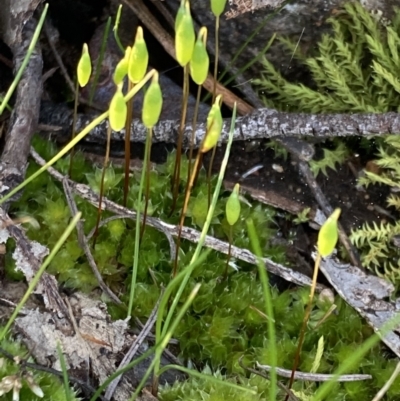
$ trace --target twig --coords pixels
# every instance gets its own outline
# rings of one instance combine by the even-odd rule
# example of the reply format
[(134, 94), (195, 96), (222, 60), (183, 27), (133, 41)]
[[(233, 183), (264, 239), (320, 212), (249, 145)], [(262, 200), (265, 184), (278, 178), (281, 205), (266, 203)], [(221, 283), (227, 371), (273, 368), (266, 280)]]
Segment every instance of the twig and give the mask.
[[(311, 282), (310, 278), (302, 274), (284, 266), (274, 262), (267, 258), (261, 259), (269, 272), (279, 276), (286, 280), (302, 286), (310, 286)], [(78, 184), (72, 181), (68, 181), (72, 190), (79, 196), (85, 199), (95, 206), (98, 206), (98, 196), (86, 184)], [(132, 218), (136, 218), (136, 212), (126, 208), (111, 201), (103, 197), (102, 209), (107, 210), (120, 215), (128, 215)], [(146, 223), (149, 225), (164, 232), (165, 230), (169, 231), (172, 236), (177, 236), (179, 231), (179, 226), (166, 223), (156, 218), (148, 216)], [(256, 256), (248, 250), (232, 246), (231, 249), (231, 256), (251, 264), (255, 264), (259, 261)], [(229, 244), (223, 241), (206, 235), (205, 246), (228, 255)], [(194, 229), (183, 227), (181, 237), (195, 243), (199, 241), (201, 233)], [(42, 166), (45, 164), (45, 160), (32, 148), (31, 155), (38, 164)], [(65, 177), (52, 167), (47, 170), (53, 177), (61, 182)], [(320, 291), (326, 287), (318, 283), (317, 290)]]
[[(272, 138), (283, 138), (292, 137), (297, 140), (303, 137), (307, 137), (324, 139), (326, 138), (356, 136), (365, 137), (400, 133), (400, 114), (394, 112), (378, 114), (321, 114), (289, 113), (268, 109), (257, 109), (254, 113), (237, 118), (235, 123), (234, 140), (239, 141)], [(56, 105), (48, 103), (42, 103), (40, 122), (45, 124), (59, 126), (63, 128), (55, 133), (62, 140), (66, 141), (69, 137), (72, 118), (72, 111), (65, 105)], [(153, 129), (153, 143), (163, 142), (168, 143), (175, 143), (180, 121), (170, 120), (162, 120)], [(91, 131), (85, 140), (101, 144), (106, 142), (106, 137), (108, 122), (105, 120)], [(145, 143), (147, 130), (139, 119), (133, 119), (131, 130), (131, 141)], [(202, 141), (206, 132), (206, 123), (199, 122), (196, 126), (194, 147), (198, 147)], [(95, 114), (87, 115), (78, 115), (77, 122), (77, 132), (82, 129), (95, 118)], [(219, 145), (227, 142), (230, 125), (230, 119), (224, 119)], [(188, 149), (192, 135), (192, 124), (187, 124), (184, 129), (183, 136), (183, 146)], [(112, 132), (112, 141), (124, 141), (126, 133), (122, 130), (118, 132)], [(309, 148), (306, 152), (310, 152)]]
[[(135, 339), (128, 351), (120, 363), (117, 369), (121, 369), (128, 365), (133, 358), (148, 335), (152, 329), (156, 321), (159, 304), (162, 296), (162, 292), (159, 298), (141, 332)], [(111, 382), (107, 388), (105, 395), (105, 397), (111, 399), (123, 375), (120, 375)]]
[[(108, 286), (104, 282), (89, 247), (88, 242), (84, 235), (82, 221), (79, 221), (76, 227), (77, 231), (78, 241), (85, 254), (93, 273), (97, 280), (100, 287), (115, 303), (119, 305), (122, 303), (119, 299)], [(70, 209), (72, 217), (77, 214), (78, 210), (70, 188), (68, 183), (68, 179), (64, 178), (62, 182), (66, 197), (68, 205)]]
[[(337, 376), (333, 374), (306, 373), (305, 372), (296, 371), (294, 374), (294, 379), (301, 381), (307, 381), (322, 382), (334, 380), (340, 382), (349, 382), (367, 380), (371, 380), (372, 376), (367, 374), (363, 374), (343, 375)], [(287, 369), (276, 367), (275, 369), (278, 375), (282, 377), (289, 378), (291, 377), (292, 371)], [(268, 372), (273, 368), (269, 365), (262, 365), (257, 362), (257, 368), (264, 370)]]

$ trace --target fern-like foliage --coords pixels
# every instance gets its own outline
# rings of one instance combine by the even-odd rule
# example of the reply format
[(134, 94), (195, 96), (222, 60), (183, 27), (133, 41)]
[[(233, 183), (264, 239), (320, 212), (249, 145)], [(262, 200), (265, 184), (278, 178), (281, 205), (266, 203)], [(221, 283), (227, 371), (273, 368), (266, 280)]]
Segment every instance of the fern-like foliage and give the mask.
[(330, 20), (333, 30), (332, 34), (324, 34), (318, 46), (317, 56), (307, 57), (296, 50), (296, 44), (286, 39), (279, 39), (296, 58), (307, 66), (313, 77), (313, 88), (300, 84), (287, 81), (265, 56), (262, 61), (264, 69), (261, 78), (255, 81), (266, 104), (272, 107), (290, 111), (300, 111), (314, 113), (379, 112), (400, 111), (400, 82), (398, 78), (400, 65), (400, 13), (397, 11), (391, 26), (383, 27), (357, 2), (350, 2), (345, 5), (343, 12)]
[[(382, 25), (357, 2), (350, 2), (345, 5), (343, 10), (330, 20), (332, 27), (332, 34), (325, 34), (318, 45), (316, 55), (306, 56), (299, 51), (294, 42), (284, 38), (280, 40), (294, 56), (308, 68), (312, 77), (312, 87), (290, 82), (283, 77), (265, 57), (263, 61), (264, 70), (260, 79), (256, 81), (266, 105), (286, 111), (299, 111), (313, 113), (332, 113), (363, 112), (380, 113), (392, 111), (400, 112), (400, 10), (396, 10), (391, 24), (387, 26)], [(351, 241), (360, 249), (364, 266), (393, 282), (397, 287), (400, 283), (400, 249), (393, 244), (394, 239), (400, 234), (400, 222), (391, 223), (383, 222), (379, 224), (366, 224), (351, 233)], [(359, 181), (361, 185), (379, 184), (391, 187), (392, 194), (387, 199), (388, 205), (400, 210), (400, 163), (400, 136), (387, 136), (376, 140), (379, 146), (375, 163), (380, 169), (379, 174), (366, 171)], [(326, 167), (333, 168), (346, 157), (343, 146), (335, 151), (324, 150), (324, 158), (319, 161), (311, 161), (311, 167), (315, 174), (321, 171), (326, 174)]]

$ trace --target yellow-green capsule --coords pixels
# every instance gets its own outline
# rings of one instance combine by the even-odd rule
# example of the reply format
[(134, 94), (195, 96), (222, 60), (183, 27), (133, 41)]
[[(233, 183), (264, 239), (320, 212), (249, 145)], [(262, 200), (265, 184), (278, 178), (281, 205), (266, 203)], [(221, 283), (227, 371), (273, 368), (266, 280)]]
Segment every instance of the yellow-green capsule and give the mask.
[(209, 59), (208, 54), (206, 49), (207, 29), (206, 27), (202, 27), (199, 32), (198, 37), (194, 46), (192, 57), (190, 61), (190, 73), (193, 80), (196, 84), (201, 85), (203, 84), (207, 77), (209, 69)]
[(161, 88), (159, 84), (159, 75), (156, 71), (149, 86), (145, 93), (143, 102), (142, 113), (142, 120), (144, 125), (148, 128), (153, 127), (158, 121), (161, 113), (163, 101)]
[(82, 54), (77, 67), (77, 76), (79, 85), (82, 87), (86, 86), (90, 78), (92, 70), (91, 58), (89, 53), (87, 44), (85, 43), (83, 46)]
[(128, 70), (129, 62), (129, 58), (131, 50), (131, 46), (128, 46), (125, 51), (125, 55), (124, 56), (118, 63), (115, 69), (113, 76), (113, 80), (116, 85), (119, 85), (123, 80), (127, 74)]
[(317, 248), (319, 253), (322, 257), (326, 257), (332, 253), (336, 245), (338, 238), (338, 220), (342, 209), (337, 208), (327, 219), (321, 228), (318, 235)]
[(237, 222), (240, 216), (241, 208), (241, 206), (239, 198), (239, 190), (240, 186), (237, 182), (234, 187), (232, 192), (229, 197), (226, 204), (226, 217), (229, 225), (232, 226)]
[(128, 71), (128, 76), (130, 81), (135, 84), (141, 81), (145, 75), (147, 70), (149, 56), (146, 44), (143, 35), (143, 29), (139, 26), (136, 33), (135, 40), (134, 44), (130, 52), (129, 58)]
[(219, 17), (223, 12), (225, 8), (226, 2), (226, 0), (211, 0), (211, 9), (215, 17)]
[(111, 128), (115, 131), (119, 131), (124, 128), (127, 116), (127, 107), (122, 91), (122, 85), (118, 85), (115, 93), (110, 103), (109, 110), (109, 121)]
[(218, 95), (208, 115), (207, 120), (207, 130), (206, 135), (201, 148), (201, 152), (203, 153), (207, 152), (211, 149), (216, 146), (217, 143), (222, 130), (223, 122), (221, 111), (220, 107), (222, 102), (222, 95)]
[(182, 66), (186, 66), (190, 60), (192, 56), (195, 40), (195, 34), (193, 22), (190, 11), (189, 1), (185, 1), (185, 7), (184, 12), (180, 19), (179, 23), (176, 24), (177, 26), (175, 34), (175, 46), (176, 56), (178, 63)]

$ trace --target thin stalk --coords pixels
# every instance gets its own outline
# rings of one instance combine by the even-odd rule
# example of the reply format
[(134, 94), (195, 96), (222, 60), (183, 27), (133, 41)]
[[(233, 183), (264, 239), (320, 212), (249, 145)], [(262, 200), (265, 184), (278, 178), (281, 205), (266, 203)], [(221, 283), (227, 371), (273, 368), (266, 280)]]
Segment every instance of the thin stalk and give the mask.
[(95, 248), (98, 232), (101, 217), (102, 211), (102, 206), (101, 208), (104, 191), (104, 184), (105, 176), (109, 161), (110, 150), (111, 134), (112, 130), (110, 125), (108, 125), (107, 132), (107, 137), (106, 150), (103, 167), (100, 185), (99, 196), (99, 203), (98, 208), (95, 228), (93, 236), (93, 248)]
[[(74, 109), (73, 113), (72, 130), (71, 140), (75, 139), (75, 129), (77, 116), (78, 102), (79, 104), (78, 98), (79, 100), (79, 84), (77, 79), (76, 81), (75, 91), (74, 100)], [(75, 148), (72, 148), (70, 154), (70, 160), (68, 174), (71, 179), (72, 177), (72, 173), (73, 159), (75, 152)]]
[(150, 157), (151, 153), (152, 135), (152, 128), (148, 128), (148, 135), (147, 140), (149, 143), (149, 150), (147, 153), (145, 160), (146, 181), (145, 196), (145, 205), (144, 210), (142, 227), (141, 228), (140, 241), (142, 241), (146, 225), (147, 214), (148, 208), (149, 199), (150, 187)]
[[(128, 310), (128, 317), (132, 317), (131, 316), (133, 305), (138, 268), (139, 256), (140, 241), (141, 225), (141, 210), (143, 191), (144, 185), (145, 187), (146, 169), (143, 167), (142, 171), (137, 202), (136, 217), (135, 241), (134, 248), (133, 266), (130, 292)], [(148, 135), (145, 146), (145, 154), (144, 156), (145, 160), (149, 159), (150, 154), (151, 142), (151, 135)]]
[[(217, 16), (215, 22), (215, 53), (214, 72), (213, 93), (212, 100), (212, 104), (214, 103), (216, 96), (216, 91), (218, 71), (219, 47), (219, 32), (220, 18), (221, 17)], [(216, 151), (216, 147), (213, 147), (212, 153), (208, 169), (207, 176), (208, 198), (208, 207), (210, 206), (211, 198), (211, 177), (212, 167), (215, 156)]]
[(179, 187), (181, 158), (183, 137), (183, 133), (186, 120), (187, 108), (187, 104), (189, 93), (189, 69), (188, 65), (185, 65), (183, 71), (184, 72), (183, 79), (183, 86), (182, 107), (182, 111), (180, 123), (179, 132), (174, 170), (173, 176), (172, 187), (173, 197), (170, 215), (171, 216), (175, 210), (177, 199)]
[[(302, 325), (300, 333), (298, 345), (296, 351), (294, 363), (292, 368), (292, 372), (288, 386), (289, 391), (293, 385), (295, 372), (297, 370), (300, 360), (300, 356), (304, 340), (306, 330), (308, 321), (311, 313), (313, 298), (314, 298), (315, 290), (317, 282), (317, 278), (321, 261), (321, 256), (318, 252), (315, 262), (312, 284), (310, 290), (309, 298)], [(288, 401), (289, 395), (286, 395), (285, 401)]]
[(225, 269), (224, 278), (227, 279), (228, 273), (228, 269), (231, 256), (231, 250), (233, 238), (233, 226), (231, 225), (230, 224), (229, 241), (228, 252), (227, 256), (226, 265)]
[(185, 199), (183, 208), (181, 210), (179, 229), (177, 239), (175, 259), (174, 260), (173, 276), (174, 278), (178, 270), (179, 252), (180, 247), (181, 235), (182, 230), (184, 221), (186, 215), (188, 200), (190, 197), (191, 190), (197, 177), (197, 173), (199, 170), (197, 167), (201, 160), (201, 153), (199, 152), (196, 159), (196, 164), (194, 170), (194, 175), (193, 179), (192, 184), (190, 184), (192, 179), (191, 176), (191, 172), (193, 153), (194, 144), (198, 112), (201, 95), (201, 90), (202, 88), (199, 84), (198, 88), (195, 106), (192, 124), (192, 132), (190, 145), (189, 152), (189, 157), (188, 170), (187, 181), (185, 191)]
[(215, 146), (212, 151), (211, 157), (208, 168), (207, 174), (207, 178), (208, 196), (208, 206), (210, 205), (211, 199), (211, 184), (212, 168), (216, 152), (216, 148), (218, 148)]
[[(130, 136), (131, 138), (131, 125), (133, 117), (133, 98), (127, 102), (127, 117), (125, 127), (125, 154), (124, 177), (124, 183), (123, 204), (124, 208), (127, 206), (127, 202), (129, 190), (130, 161), (131, 155)], [(129, 82), (128, 91), (133, 90), (134, 85), (130, 80)]]
[(199, 106), (201, 97), (201, 94), (202, 88), (200, 84), (198, 87), (195, 106), (192, 124), (192, 132), (190, 145), (189, 152), (189, 160), (188, 169), (187, 184), (188, 184), (191, 174), (191, 166), (192, 162), (194, 145), (196, 128), (197, 123)]
[(198, 168), (199, 160), (200, 162), (201, 152), (198, 152), (195, 162), (194, 169), (189, 181), (186, 187), (184, 203), (182, 208), (180, 217), (178, 233), (177, 238), (176, 251), (172, 277), (176, 276), (178, 269), (178, 265), (179, 253), (181, 237), (182, 229), (184, 222), (190, 197), (191, 192)]

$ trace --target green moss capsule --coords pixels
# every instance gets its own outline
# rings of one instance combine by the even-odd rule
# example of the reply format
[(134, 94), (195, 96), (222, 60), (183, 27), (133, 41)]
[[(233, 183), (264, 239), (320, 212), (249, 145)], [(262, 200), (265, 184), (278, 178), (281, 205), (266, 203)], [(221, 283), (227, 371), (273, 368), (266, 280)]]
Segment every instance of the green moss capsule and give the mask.
[(136, 33), (135, 40), (134, 44), (130, 52), (129, 58), (128, 69), (128, 76), (130, 81), (135, 84), (141, 81), (146, 73), (148, 65), (148, 61), (149, 57), (147, 47), (143, 35), (143, 29), (139, 26)]
[(163, 101), (161, 88), (159, 84), (159, 75), (156, 71), (151, 82), (144, 96), (142, 111), (142, 120), (144, 125), (148, 128), (153, 127), (158, 121), (161, 113)]
[(114, 83), (118, 86), (123, 80), (127, 74), (128, 73), (129, 59), (131, 48), (132, 47), (128, 46), (125, 51), (125, 53), (124, 57), (120, 60), (115, 69), (113, 77)]
[(82, 54), (77, 67), (77, 76), (79, 85), (82, 87), (86, 86), (90, 78), (92, 70), (91, 58), (89, 53), (87, 44), (85, 43), (83, 46)]
[(199, 32), (199, 34), (193, 49), (192, 57), (190, 61), (190, 73), (193, 80), (196, 84), (201, 85), (203, 84), (207, 77), (209, 69), (209, 59), (208, 54), (206, 49), (207, 29), (206, 27), (202, 27)]
[(122, 85), (119, 85), (110, 103), (109, 110), (109, 121), (111, 128), (115, 131), (120, 131), (125, 125), (127, 114), (127, 107), (122, 91)]
[(211, 9), (215, 17), (219, 17), (223, 12), (225, 8), (226, 4), (226, 0), (211, 0)]
[(322, 257), (326, 257), (332, 253), (336, 245), (338, 238), (338, 220), (342, 209), (337, 208), (328, 218), (322, 226), (319, 232), (317, 244), (317, 248), (319, 253)]
[(201, 152), (205, 153), (214, 147), (217, 143), (222, 130), (223, 122), (221, 111), (220, 107), (222, 102), (222, 95), (218, 95), (208, 115), (207, 120), (207, 130), (205, 139), (201, 148)]
[(195, 34), (193, 22), (190, 11), (189, 1), (186, 1), (185, 4), (184, 12), (179, 19), (179, 23), (176, 24), (175, 41), (175, 46), (176, 56), (178, 63), (182, 66), (186, 66), (189, 62), (192, 56), (194, 46), (195, 42)]
[(232, 192), (229, 197), (226, 204), (226, 217), (229, 225), (232, 226), (237, 222), (240, 216), (241, 210), (241, 206), (239, 198), (239, 190), (240, 186), (237, 182), (234, 187)]

